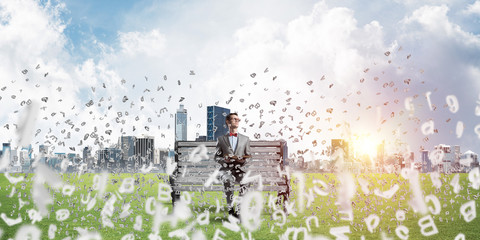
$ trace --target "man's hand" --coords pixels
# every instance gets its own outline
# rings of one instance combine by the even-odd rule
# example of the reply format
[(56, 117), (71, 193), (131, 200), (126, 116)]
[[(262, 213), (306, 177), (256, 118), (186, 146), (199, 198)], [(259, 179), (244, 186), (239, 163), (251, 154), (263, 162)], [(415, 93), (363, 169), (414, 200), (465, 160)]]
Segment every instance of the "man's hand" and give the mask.
[(237, 157), (236, 162), (236, 163), (243, 164), (241, 165), (245, 164), (246, 160), (252, 156), (246, 155), (245, 155), (241, 157)]
[(233, 155), (226, 155), (225, 157), (224, 155), (225, 163), (232, 163), (243, 164), (245, 163), (247, 158), (250, 158), (250, 156), (246, 155), (242, 157), (240, 157)]
[(227, 163), (231, 163), (232, 161), (232, 160), (227, 154), (224, 158), (224, 162)]

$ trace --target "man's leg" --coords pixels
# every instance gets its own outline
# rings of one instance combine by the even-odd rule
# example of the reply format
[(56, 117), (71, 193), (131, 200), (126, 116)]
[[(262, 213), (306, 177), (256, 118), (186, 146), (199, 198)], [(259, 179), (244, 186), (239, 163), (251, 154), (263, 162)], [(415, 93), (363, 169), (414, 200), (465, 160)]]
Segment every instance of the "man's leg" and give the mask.
[(241, 184), (242, 179), (245, 174), (243, 171), (239, 170), (237, 170), (234, 175), (235, 179), (235, 183), (238, 183), (240, 185), (239, 196), (243, 196), (245, 194), (248, 184)]
[(221, 176), (221, 180), (224, 186), (224, 187), (226, 198), (227, 203), (229, 210), (232, 206), (233, 193), (234, 183), (234, 179), (231, 173), (230, 172), (226, 172)]
[[(247, 186), (247, 184), (241, 184), (241, 182), (245, 173), (244, 172), (240, 170), (235, 170), (233, 176), (235, 180), (235, 183), (240, 185), (239, 196), (240, 199), (239, 199), (241, 202), (241, 197), (245, 194)], [(237, 215), (239, 219), (239, 215), (237, 213)], [(234, 207), (236, 207), (235, 205)]]
[(237, 218), (239, 218), (239, 215), (238, 215), (232, 202), (233, 202), (234, 192), (234, 180), (233, 176), (229, 173), (228, 175), (231, 177), (225, 177), (225, 181), (223, 181), (228, 208), (228, 212), (230, 216), (231, 215)]

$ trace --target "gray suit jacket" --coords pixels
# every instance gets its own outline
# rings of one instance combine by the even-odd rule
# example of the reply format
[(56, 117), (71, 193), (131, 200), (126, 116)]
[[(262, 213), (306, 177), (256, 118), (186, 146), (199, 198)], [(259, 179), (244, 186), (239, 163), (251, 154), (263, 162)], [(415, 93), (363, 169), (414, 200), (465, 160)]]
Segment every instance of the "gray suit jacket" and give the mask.
[(238, 133), (238, 139), (236, 149), (232, 149), (229, 140), (229, 134), (218, 137), (217, 141), (215, 159), (218, 163), (222, 164), (222, 168), (219, 170), (224, 170), (234, 167), (229, 164), (225, 167), (224, 160), (224, 156), (229, 155), (234, 155), (240, 158), (246, 155), (251, 156), (250, 143), (250, 139), (246, 136), (242, 134)]

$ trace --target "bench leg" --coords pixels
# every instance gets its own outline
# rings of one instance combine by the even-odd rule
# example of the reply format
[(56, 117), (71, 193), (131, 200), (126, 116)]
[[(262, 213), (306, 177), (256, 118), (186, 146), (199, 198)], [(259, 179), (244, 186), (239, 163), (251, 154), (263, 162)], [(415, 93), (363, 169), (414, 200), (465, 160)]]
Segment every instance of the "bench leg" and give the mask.
[[(290, 188), (289, 181), (286, 177), (285, 180), (287, 188), (285, 191), (280, 192), (280, 191), (278, 192), (277, 205), (282, 205), (285, 211), (285, 204), (288, 200), (289, 201)], [(283, 204), (282, 204), (282, 200), (283, 200)], [(280, 197), (281, 195), (281, 199)]]
[(178, 191), (172, 191), (171, 195), (172, 199), (172, 205), (173, 205), (180, 200), (180, 192)]
[(176, 201), (179, 201), (180, 197), (180, 193), (179, 191), (175, 191), (174, 188), (175, 178), (173, 176), (169, 176), (169, 179), (170, 185), (172, 189), (171, 195), (172, 201), (172, 205), (174, 205)]
[(289, 196), (287, 195), (290, 195), (286, 192), (278, 192), (277, 199), (277, 205), (281, 205), (288, 201), (289, 200)]

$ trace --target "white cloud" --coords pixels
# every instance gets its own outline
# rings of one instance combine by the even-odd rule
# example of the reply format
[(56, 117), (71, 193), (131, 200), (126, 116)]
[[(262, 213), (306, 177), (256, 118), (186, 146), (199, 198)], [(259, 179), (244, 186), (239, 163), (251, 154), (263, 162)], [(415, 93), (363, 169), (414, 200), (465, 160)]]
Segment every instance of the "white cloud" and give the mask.
[(164, 35), (160, 33), (160, 31), (156, 29), (149, 32), (125, 32), (127, 33), (119, 32), (119, 39), (121, 51), (128, 55), (143, 54), (150, 56), (160, 56), (164, 50), (166, 46), (166, 39)]
[[(236, 54), (227, 60), (206, 85), (210, 87), (210, 94), (227, 101), (229, 96), (224, 94), (232, 89), (237, 91), (230, 106), (242, 114), (246, 113), (249, 123), (241, 123), (247, 130), (247, 134), (252, 137), (257, 133), (261, 133), (261, 139), (270, 139), (264, 135), (268, 132), (274, 134), (273, 138), (300, 138), (297, 134), (303, 135), (303, 141), (289, 145), (290, 150), (318, 149), (327, 146), (331, 137), (340, 137), (340, 130), (331, 132), (327, 130), (346, 120), (354, 114), (354, 108), (348, 118), (340, 113), (350, 108), (340, 102), (341, 98), (352, 92), (364, 69), (372, 64), (372, 59), (384, 59), (383, 54), (388, 48), (383, 39), (382, 26), (377, 22), (372, 22), (362, 27), (357, 26), (353, 11), (345, 8), (330, 8), (321, 2), (307, 15), (300, 16), (284, 24), (261, 18), (250, 21), (248, 25), (235, 32)], [(325, 110), (330, 107), (335, 109), (331, 123), (325, 120), (329, 117)], [(318, 121), (304, 115), (315, 110), (322, 121)], [(258, 103), (262, 107), (258, 109), (249, 107)], [(276, 106), (269, 105), (272, 100), (278, 101)], [(260, 121), (266, 122), (262, 128), (258, 128)], [(313, 148), (312, 141), (318, 141), (318, 146)], [(308, 80), (313, 80), (312, 86), (307, 85)], [(305, 129), (300, 134), (297, 126)], [(255, 78), (250, 77), (249, 73), (256, 73)], [(317, 128), (323, 130), (320, 134), (316, 132)], [(327, 145), (320, 144), (325, 138)], [(263, 118), (258, 117), (263, 109)], [(277, 132), (282, 128), (283, 136)], [(279, 76), (276, 80), (272, 81), (273, 76)], [(305, 135), (310, 129), (313, 133)], [(269, 72), (263, 73), (268, 66)], [(287, 104), (288, 97), (293, 99)], [(325, 74), (326, 80), (320, 80)], [(275, 110), (274, 115), (268, 112)], [(330, 83), (336, 87), (330, 88)], [(284, 94), (289, 89), (290, 94)], [(272, 125), (272, 121), (278, 122)], [(294, 128), (291, 132), (288, 128)], [(253, 127), (248, 126), (255, 123)], [(239, 102), (244, 99), (244, 103)]]
[(448, 6), (424, 6), (414, 11), (402, 21), (402, 32), (397, 39), (405, 49), (415, 49), (412, 63), (422, 68), (424, 73), (415, 78), (421, 79), (426, 82), (424, 86), (415, 90), (416, 93), (423, 94), (427, 91), (434, 91), (433, 103), (442, 107), (446, 95), (453, 94), (458, 97), (460, 104), (460, 112), (452, 116), (448, 111), (440, 109), (435, 112), (425, 111), (419, 111), (418, 116), (423, 120), (434, 118), (440, 133), (428, 143), (416, 143), (433, 147), (433, 142), (440, 143), (459, 144), (468, 148), (472, 147), (474, 143), (466, 140), (470, 137), (465, 136), (458, 140), (448, 133), (455, 129), (441, 120), (450, 118), (455, 121), (463, 121), (466, 125), (466, 134), (475, 134), (468, 129), (473, 129), (475, 120), (473, 113), (475, 99), (479, 90), (478, 80), (474, 73), (480, 63), (480, 36), (467, 31), (465, 27), (453, 21), (448, 15), (451, 10)]
[[(32, 143), (34, 146), (48, 141), (59, 149), (58, 143), (65, 142), (65, 147), (61, 146), (59, 151), (63, 151), (70, 146), (77, 146), (85, 133), (93, 132), (95, 126), (100, 130), (104, 130), (106, 124), (99, 119), (105, 114), (102, 109), (85, 108), (86, 99), (91, 99), (91, 86), (99, 88), (98, 83), (104, 82), (109, 83), (114, 79), (120, 79), (116, 74), (102, 65), (89, 60), (77, 65), (66, 49), (68, 43), (64, 34), (65, 24), (59, 16), (64, 12), (64, 4), (60, 3), (55, 5), (48, 2), (42, 5), (37, 1), (0, 1), (0, 55), (4, 57), (0, 58), (0, 75), (2, 79), (1, 86), (4, 90), (0, 92), (2, 109), (5, 113), (0, 116), (1, 127), (0, 134), (2, 142), (12, 141), (15, 147), (17, 138), (15, 128), (15, 124), (19, 123), (19, 116), (24, 112), (29, 101), (39, 102), (41, 109), (36, 120), (34, 132), (37, 134)], [(86, 144), (93, 145), (93, 141), (89, 140)], [(70, 126), (67, 122), (75, 124)]]
[[(32, 64), (36, 63), (38, 57), (45, 57), (45, 59), (62, 57), (62, 47), (65, 43), (65, 37), (61, 34), (65, 26), (59, 19), (58, 13), (65, 5), (38, 7), (36, 2), (28, 1), (11, 1), (7, 0), (0, 3), (0, 17), (1, 15), (0, 33), (2, 37), (0, 40), (0, 51), (2, 51), (2, 65), (6, 67), (14, 67), (18, 68), (27, 63)], [(9, 60), (14, 58), (16, 61)]]
[[(0, 56), (0, 76), (7, 81), (1, 83), (6, 87), (4, 98), (2, 102), (2, 107), (11, 122), (17, 119), (15, 111), (22, 109), (21, 102), (29, 99), (40, 101), (40, 97), (49, 96), (55, 98), (60, 96), (53, 91), (57, 84), (66, 83), (63, 93), (78, 90), (74, 84), (68, 84), (71, 80), (65, 70), (61, 65), (68, 61), (68, 55), (64, 53), (63, 47), (66, 41), (62, 32), (65, 26), (59, 19), (59, 13), (65, 6), (61, 4), (54, 6), (49, 5), (40, 6), (34, 1), (1, 1), (0, 6), (0, 15), (1, 19), (0, 30)], [(66, 99), (62, 104), (71, 103), (71, 99)], [(58, 107), (58, 103), (53, 103), (52, 108)], [(28, 73), (22, 74), (22, 70), (28, 70)], [(4, 127), (1, 131), (7, 131)]]
[(440, 6), (424, 6), (414, 11), (412, 15), (406, 18), (405, 19), (404, 23), (407, 24), (414, 22), (417, 22), (422, 25), (423, 28), (429, 32), (444, 35), (450, 36), (454, 33), (452, 32), (454, 26), (448, 21), (447, 13), (449, 9), (445, 4)]
[(480, 14), (480, 1), (478, 0), (473, 3), (467, 6), (467, 7), (468, 8), (463, 11), (464, 13), (469, 15), (470, 14)]
[(424, 6), (414, 11), (412, 15), (405, 18), (402, 22), (407, 25), (407, 26), (412, 23), (416, 23), (420, 24), (421, 28), (416, 30), (409, 28), (414, 31), (408, 32), (411, 36), (413, 32), (416, 36), (416, 37), (430, 35), (435, 36), (439, 40), (444, 39), (457, 39), (459, 43), (466, 43), (467, 45), (480, 46), (480, 40), (478, 36), (468, 32), (465, 32), (458, 24), (452, 23), (449, 19), (447, 15), (449, 8), (445, 5), (440, 6)]
[[(469, 79), (472, 79), (475, 84), (476, 87), (473, 89), (477, 90), (480, 89), (480, 67), (477, 65), (470, 65), (466, 67), (467, 72), (466, 70), (468, 77), (469, 75)], [(480, 100), (480, 97), (479, 99), (476, 100)]]

